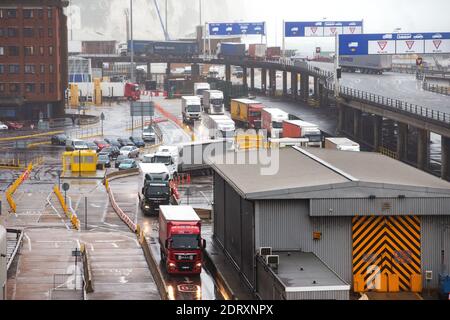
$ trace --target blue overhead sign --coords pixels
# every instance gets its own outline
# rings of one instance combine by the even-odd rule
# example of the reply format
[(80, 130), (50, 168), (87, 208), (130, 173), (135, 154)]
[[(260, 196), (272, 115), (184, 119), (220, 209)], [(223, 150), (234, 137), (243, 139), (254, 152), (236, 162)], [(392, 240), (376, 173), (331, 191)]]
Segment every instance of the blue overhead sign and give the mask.
[(240, 35), (265, 35), (265, 22), (258, 22), (256, 23), (212, 23), (208, 24), (209, 26), (209, 35), (214, 36)]
[(363, 21), (318, 21), (316, 22), (285, 22), (285, 37), (331, 37), (337, 34), (363, 34)]
[(339, 35), (339, 55), (369, 55), (420, 54), (433, 54), (450, 53), (450, 33), (447, 32), (443, 33), (420, 33), (378, 34), (344, 35)]

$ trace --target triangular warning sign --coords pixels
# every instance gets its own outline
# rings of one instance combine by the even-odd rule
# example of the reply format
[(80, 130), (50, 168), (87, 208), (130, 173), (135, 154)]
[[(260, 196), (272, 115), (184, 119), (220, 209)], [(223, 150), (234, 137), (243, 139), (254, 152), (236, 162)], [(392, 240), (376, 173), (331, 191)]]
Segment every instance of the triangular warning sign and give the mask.
[(355, 27), (350, 27), (349, 29), (352, 34), (354, 34), (354, 33), (356, 29)]
[(384, 50), (385, 49), (387, 45), (387, 41), (378, 41), (378, 44), (381, 50)]
[(316, 27), (311, 27), (311, 30), (314, 35), (316, 33), (318, 28)]
[(408, 48), (411, 50), (415, 42), (416, 41), (405, 41)]
[(332, 28), (334, 27), (330, 28), (332, 34), (335, 34), (336, 32), (336, 28)]
[(440, 49), (439, 48), (442, 42), (442, 40), (433, 40), (433, 43), (436, 49)]

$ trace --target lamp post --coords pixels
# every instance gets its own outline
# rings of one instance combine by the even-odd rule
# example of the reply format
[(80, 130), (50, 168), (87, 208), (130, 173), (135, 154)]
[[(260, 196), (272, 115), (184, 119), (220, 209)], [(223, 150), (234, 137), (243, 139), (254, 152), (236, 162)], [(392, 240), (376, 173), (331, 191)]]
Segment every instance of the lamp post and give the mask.
[(134, 49), (133, 30), (133, 0), (130, 0), (130, 31), (131, 49), (131, 61), (130, 74), (131, 82), (134, 83)]

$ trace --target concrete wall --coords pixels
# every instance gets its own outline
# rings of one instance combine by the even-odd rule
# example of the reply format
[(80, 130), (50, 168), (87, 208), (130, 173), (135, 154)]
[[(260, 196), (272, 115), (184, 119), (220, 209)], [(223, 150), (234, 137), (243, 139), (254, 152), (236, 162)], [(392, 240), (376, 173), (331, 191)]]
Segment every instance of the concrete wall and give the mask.
[(6, 299), (6, 290), (7, 268), (7, 258), (1, 256), (1, 255), (5, 255), (6, 257), (7, 252), (7, 246), (6, 231), (4, 227), (0, 226), (0, 300), (2, 300)]

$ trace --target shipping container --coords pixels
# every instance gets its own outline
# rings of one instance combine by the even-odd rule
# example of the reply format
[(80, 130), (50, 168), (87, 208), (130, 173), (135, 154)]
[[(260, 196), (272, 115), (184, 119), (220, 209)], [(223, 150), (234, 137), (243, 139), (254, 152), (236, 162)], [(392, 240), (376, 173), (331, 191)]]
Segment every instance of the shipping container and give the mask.
[(241, 43), (229, 43), (223, 42), (219, 44), (218, 45), (217, 51), (219, 59), (220, 58), (229, 57), (244, 57), (245, 55), (246, 49), (245, 44)]
[(113, 40), (111, 41), (82, 41), (81, 45), (82, 47), (82, 53), (85, 54), (97, 54), (101, 55), (104, 54), (108, 55), (111, 54), (113, 55), (117, 53), (117, 42)]
[(274, 59), (280, 58), (281, 56), (281, 48), (279, 47), (268, 47), (267, 50), (267, 58)]
[(263, 108), (261, 117), (262, 121), (262, 129), (267, 130), (268, 135), (273, 138), (278, 138), (282, 137), (283, 121), (288, 120), (289, 118), (289, 114), (280, 109), (276, 108)]
[[(148, 55), (165, 56), (179, 56), (190, 57), (195, 56), (199, 54), (198, 44), (197, 42), (179, 41), (153, 41), (138, 40), (134, 41), (133, 40), (134, 52), (135, 55), (144, 56)], [(131, 50), (131, 41), (128, 41), (128, 52), (132, 51)]]
[(308, 141), (308, 146), (313, 147), (321, 147), (322, 137), (321, 132), (319, 128), (316, 124), (309, 123), (301, 120), (287, 120), (283, 121), (282, 130), (284, 138), (308, 138), (309, 142)]
[(234, 121), (241, 126), (245, 128), (253, 128), (257, 129), (261, 128), (261, 112), (264, 107), (260, 102), (254, 100), (246, 99), (232, 99), (231, 102), (231, 116)]
[(266, 56), (267, 46), (264, 44), (250, 44), (249, 47), (248, 52), (248, 56), (254, 59), (259, 60), (263, 60)]
[(388, 55), (358, 55), (354, 56), (339, 56), (339, 63), (341, 67), (343, 72), (353, 72), (360, 71), (361, 73), (376, 74), (382, 74), (383, 72), (392, 70), (392, 56)]

